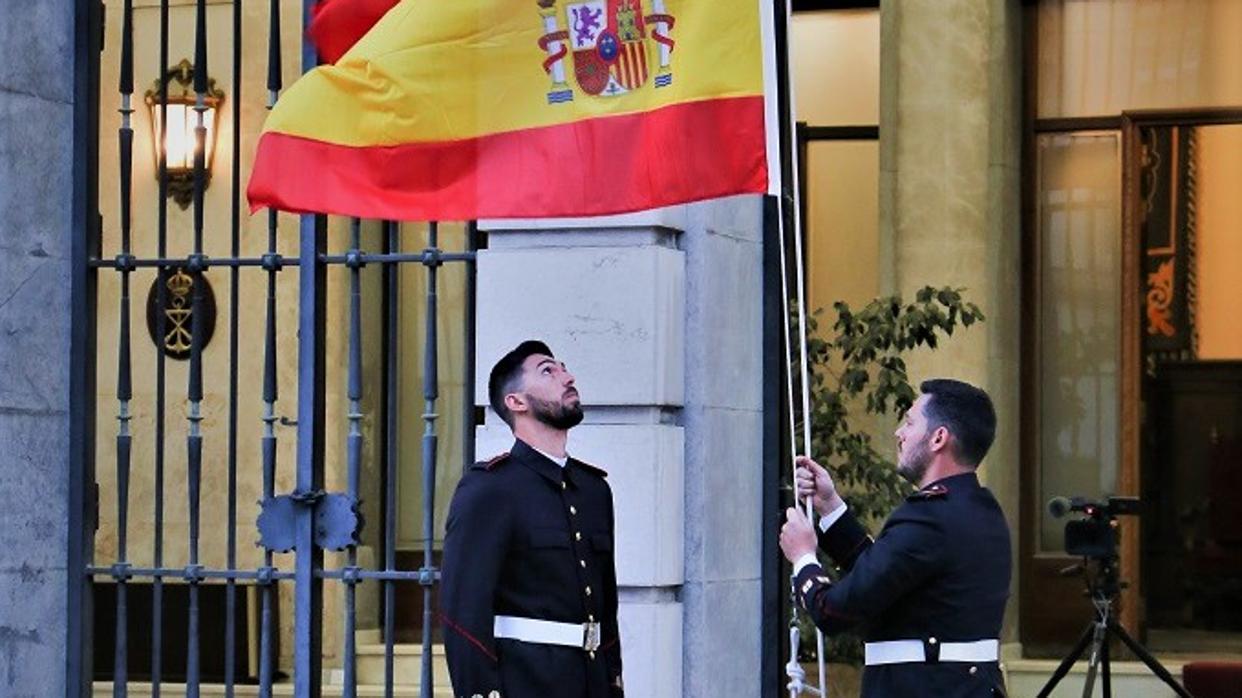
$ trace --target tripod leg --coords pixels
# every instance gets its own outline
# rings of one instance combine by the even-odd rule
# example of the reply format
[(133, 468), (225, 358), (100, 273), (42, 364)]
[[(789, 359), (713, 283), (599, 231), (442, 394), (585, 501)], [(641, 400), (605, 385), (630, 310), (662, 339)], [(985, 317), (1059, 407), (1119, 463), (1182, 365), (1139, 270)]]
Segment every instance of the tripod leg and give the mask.
[(1107, 625), (1104, 621), (1097, 621), (1093, 626), (1092, 631), (1091, 652), (1089, 656), (1088, 670), (1084, 681), (1083, 698), (1092, 698), (1095, 680), (1100, 666), (1100, 660), (1106, 655), (1107, 637), (1106, 639)]
[[(1109, 645), (1106, 633), (1100, 646), (1101, 660), (1102, 686), (1102, 698), (1111, 698), (1111, 679), (1110, 662)], [(1104, 627), (1106, 632), (1107, 626)]]
[(1135, 640), (1114, 620), (1110, 618), (1109, 623), (1109, 630), (1117, 635), (1122, 641), (1150, 670), (1167, 684), (1180, 698), (1194, 698), (1176, 680), (1152, 655)]
[(1038, 694), (1037, 698), (1047, 698), (1055, 687), (1068, 672), (1072, 666), (1080, 657), (1094, 636), (1096, 623), (1092, 622), (1088, 626), (1076, 645), (1071, 651), (1061, 662), (1048, 681)]

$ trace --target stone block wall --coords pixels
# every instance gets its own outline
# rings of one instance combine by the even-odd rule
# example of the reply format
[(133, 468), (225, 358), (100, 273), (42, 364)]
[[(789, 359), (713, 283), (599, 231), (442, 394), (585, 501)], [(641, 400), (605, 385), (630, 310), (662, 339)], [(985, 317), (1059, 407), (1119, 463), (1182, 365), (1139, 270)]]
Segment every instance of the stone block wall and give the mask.
[[(524, 338), (543, 338), (574, 373), (586, 408), (586, 420), (570, 434), (569, 452), (609, 471), (617, 512), (617, 555), (625, 681), (629, 693), (656, 698), (684, 696), (753, 696), (759, 694), (761, 452), (762, 442), (762, 204), (758, 197), (743, 197), (604, 219), (484, 223), (490, 248), (479, 256), (476, 405), (486, 405), (486, 377), (494, 361)], [(507, 427), (489, 410), (477, 438), (479, 457), (507, 450), (513, 439)]]
[(70, 431), (71, 256), (74, 228), (75, 3), (65, 0), (0, 4), (0, 445), (0, 492), (4, 493), (0, 516), (0, 696), (24, 698), (65, 695), (66, 639)]

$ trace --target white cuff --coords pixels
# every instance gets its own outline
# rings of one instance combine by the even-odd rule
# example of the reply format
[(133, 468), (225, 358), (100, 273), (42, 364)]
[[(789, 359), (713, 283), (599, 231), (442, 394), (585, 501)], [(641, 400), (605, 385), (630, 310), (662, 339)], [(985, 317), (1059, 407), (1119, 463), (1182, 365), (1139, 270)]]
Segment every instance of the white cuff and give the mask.
[(832, 511), (820, 518), (818, 525), (821, 532), (827, 532), (830, 527), (834, 524), (844, 515), (848, 508), (843, 500), (840, 505)]
[(818, 559), (814, 553), (807, 553), (796, 560), (793, 567), (793, 575), (796, 577), (808, 564), (818, 564)]

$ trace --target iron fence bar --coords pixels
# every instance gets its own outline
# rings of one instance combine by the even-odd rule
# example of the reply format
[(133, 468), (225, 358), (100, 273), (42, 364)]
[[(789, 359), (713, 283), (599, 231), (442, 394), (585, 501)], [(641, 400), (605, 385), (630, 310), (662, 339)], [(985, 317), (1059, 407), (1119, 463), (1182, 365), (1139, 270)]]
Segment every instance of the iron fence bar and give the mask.
[[(319, 257), (325, 252), (326, 216), (303, 215), (300, 222), (299, 241), (299, 329), (298, 404), (296, 493), (305, 494), (322, 490), (324, 445), (325, 383), (324, 321), (326, 306), (326, 265), (319, 263)], [(298, 511), (295, 528), (295, 554), (294, 693), (298, 698), (319, 698), (321, 683), (322, 609), (322, 582), (315, 574), (322, 566), (323, 552), (315, 543), (314, 505), (308, 504)], [(306, 73), (318, 64), (318, 56), (309, 42), (303, 41), (301, 68)], [(302, 32), (306, 31), (313, 16), (315, 0), (302, 0)]]
[[(134, 566), (125, 568), (124, 573), (127, 577), (138, 579), (171, 577), (189, 580), (207, 581), (216, 580), (252, 580), (262, 583), (267, 581), (294, 580), (295, 572), (283, 572), (273, 568), (261, 568), (253, 570), (237, 570), (218, 568), (188, 567), (147, 567)], [(86, 574), (92, 576), (110, 576), (114, 578), (121, 573), (113, 566), (90, 565), (86, 567)]]
[[(80, 572), (94, 554), (94, 542), (99, 513), (92, 493), (98, 493), (96, 477), (96, 372), (98, 276), (85, 262), (98, 254), (101, 237), (99, 210), (99, 128), (101, 113), (100, 55), (102, 51), (103, 5), (91, 2), (73, 3), (74, 43), (71, 83), (74, 94), (71, 140), (75, 161), (71, 181), (71, 221), (69, 253), (72, 272), (69, 288), (70, 323), (68, 327), (70, 370), (68, 478), (64, 502), (67, 506), (66, 612), (64, 618), (47, 623), (52, 633), (63, 628), (66, 651), (63, 658), (66, 679), (65, 696), (91, 696), (93, 671), (92, 646), (94, 599), (91, 580)], [(63, 579), (54, 571), (48, 574), (55, 580)], [(49, 503), (58, 501), (54, 494), (49, 493)]]
[(475, 362), (475, 326), (476, 276), (478, 233), (477, 221), (470, 221), (466, 228), (466, 252), (472, 256), (467, 260), (464, 319), (465, 356), (463, 382), (465, 394), (462, 413), (462, 473), (475, 461), (475, 415), (474, 402)]
[[(361, 424), (362, 375), (361, 324), (361, 273), (365, 263), (361, 248), (361, 220), (354, 217), (351, 221), (351, 249), (347, 255), (350, 280), (350, 308), (348, 346), (348, 398), (349, 402), (347, 448), (347, 494), (355, 504), (358, 498), (362, 441)], [(343, 669), (343, 698), (356, 698), (356, 649), (355, 644), (356, 578), (352, 573), (344, 577), (345, 607)], [(357, 546), (350, 545), (347, 552), (348, 562), (347, 572), (357, 571)]]
[(423, 586), (423, 619), (420, 694), (421, 698), (431, 698), (433, 688), (432, 665), (432, 625), (433, 621), (432, 592), (435, 571), (433, 555), (434, 523), (434, 497), (437, 449), (437, 436), (435, 427), (438, 392), (437, 283), (437, 274), (441, 258), (438, 248), (438, 225), (435, 221), (428, 223), (427, 249), (421, 259), (427, 270), (426, 319), (424, 362), (424, 393), (425, 407), (423, 416), (425, 427), (422, 446), (424, 560), (420, 582)]
[(322, 567), (322, 551), (315, 543), (314, 507), (309, 501), (310, 493), (322, 491), (323, 469), (324, 378), (325, 369), (323, 339), (326, 269), (318, 260), (324, 245), (325, 231), (322, 217), (303, 216), (300, 229), (299, 330), (297, 457), (295, 496), (306, 503), (297, 510), (295, 527), (294, 696), (312, 698), (320, 695), (320, 670), (322, 583), (315, 572)]
[(335, 580), (346, 580), (355, 576), (359, 581), (366, 580), (404, 582), (437, 582), (440, 578), (440, 573), (437, 569), (427, 574), (421, 570), (368, 570), (344, 568), (337, 569), (323, 569), (316, 572), (317, 578)]
[[(157, 257), (147, 258), (135, 256), (130, 259), (119, 262), (114, 258), (93, 258), (88, 261), (89, 268), (117, 269), (122, 271), (125, 267), (140, 268), (172, 268), (181, 267), (191, 262), (191, 257), (177, 258)], [(257, 257), (247, 257), (237, 256), (225, 258), (215, 258), (203, 256), (193, 261), (205, 271), (212, 268), (263, 267), (271, 263), (265, 255)], [(432, 250), (423, 250), (418, 252), (394, 254), (382, 253), (371, 253), (363, 255), (364, 264), (397, 264), (414, 263), (427, 264), (426, 255), (431, 254)], [(477, 259), (476, 251), (462, 252), (446, 252), (442, 250), (436, 250), (439, 263), (458, 262), (472, 262)], [(349, 258), (345, 255), (331, 255), (325, 254), (320, 256), (319, 262), (330, 265), (349, 265)]]
[[(445, 252), (430, 246), (418, 253), (400, 253), (370, 254), (364, 255), (364, 263), (388, 264), (417, 263), (437, 266), (444, 262), (472, 261), (476, 258), (474, 252), (465, 252), (457, 253)], [(320, 261), (328, 265), (336, 264), (349, 265), (348, 255), (323, 255)], [(427, 256), (435, 254), (435, 261), (429, 260)]]
[[(396, 568), (397, 482), (397, 448), (398, 428), (397, 423), (399, 384), (398, 380), (399, 322), (399, 295), (400, 267), (385, 264), (382, 269), (384, 289), (384, 332), (385, 394), (384, 451), (385, 484), (384, 572), (393, 572)], [(392, 698), (394, 678), (395, 583), (390, 578), (383, 581), (384, 601), (383, 633), (385, 644), (384, 673), (384, 698)], [(394, 221), (384, 221), (385, 254), (397, 253), (400, 249), (398, 226)]]
[[(160, 568), (163, 564), (164, 498), (164, 476), (166, 433), (166, 358), (164, 349), (167, 327), (166, 307), (167, 295), (165, 267), (158, 267), (156, 283), (156, 384), (154, 478), (154, 504), (153, 567)], [(167, 221), (168, 173), (166, 151), (163, 146), (166, 137), (168, 88), (167, 79), (159, 81), (159, 116), (160, 130), (157, 139), (158, 182), (157, 205), (157, 257), (162, 258), (167, 256)], [(152, 698), (160, 698), (162, 677), (163, 619), (163, 579), (157, 575), (152, 582), (152, 629), (151, 688)], [(161, 0), (159, 15), (159, 52), (160, 58), (159, 69), (161, 73), (167, 68), (169, 60), (169, 0)]]
[[(240, 308), (240, 268), (234, 265), (230, 270), (230, 310), (227, 472), (226, 568), (233, 569), (237, 567), (237, 487), (238, 403), (239, 316)], [(232, 121), (233, 125), (231, 182), (231, 208), (230, 217), (231, 239), (230, 254), (233, 259), (240, 257), (240, 227), (241, 207), (240, 162), (242, 79), (242, 0), (234, 0), (232, 17), (233, 21), (232, 69), (233, 75)], [(226, 583), (225, 658), (224, 677), (226, 698), (233, 698), (236, 666), (236, 581), (230, 578)]]
[[(130, 330), (130, 289), (132, 268), (126, 264), (131, 254), (131, 214), (133, 130), (131, 125), (133, 84), (133, 13), (132, 0), (125, 0), (123, 8), (121, 60), (119, 85), (121, 124), (119, 132), (121, 250), (117, 260), (121, 276), (121, 288), (119, 314), (118, 380), (117, 387), (118, 413), (118, 433), (116, 438), (117, 516), (117, 568), (123, 570), (128, 561), (127, 533), (132, 439), (130, 429), (132, 396)], [(113, 666), (113, 694), (115, 698), (127, 696), (128, 670), (128, 590), (126, 577), (122, 574), (116, 577), (114, 662)]]
[[(264, 351), (262, 465), (263, 489), (263, 501), (269, 501), (275, 496), (275, 475), (277, 456), (277, 448), (275, 404), (278, 398), (278, 387), (276, 353), (276, 335), (277, 325), (276, 302), (278, 263), (267, 268), (267, 288)], [(268, 583), (261, 586), (261, 612), (259, 672), (260, 687), (259, 692), (261, 698), (270, 698), (273, 672), (272, 640), (274, 630), (272, 622), (275, 589), (272, 584)], [(275, 210), (268, 209), (268, 251), (276, 260), (277, 228), (278, 218)], [(264, 566), (271, 569), (273, 562), (272, 549), (264, 548)]]
[[(193, 221), (193, 253), (187, 266), (193, 281), (191, 308), (191, 342), (188, 377), (187, 487), (189, 511), (189, 544), (187, 573), (199, 568), (200, 495), (202, 460), (202, 366), (204, 270), (199, 262), (203, 256), (203, 239), (206, 136), (205, 117), (208, 82), (206, 0), (196, 0), (194, 88), (196, 97), (194, 109), (197, 115), (195, 131)], [(198, 698), (200, 686), (200, 632), (199, 579), (188, 573), (189, 614), (186, 668), (186, 698)]]
[[(265, 257), (250, 257), (214, 258), (203, 256), (195, 262), (205, 270), (217, 267), (227, 268), (250, 267), (263, 267), (268, 263)], [(166, 258), (161, 256), (156, 258), (143, 258), (135, 257), (125, 263), (136, 268), (158, 268), (162, 270), (184, 266), (191, 261), (187, 258)], [(118, 268), (121, 264), (115, 259), (92, 259), (88, 263), (91, 268)]]
[[(275, 209), (268, 208), (268, 238), (267, 253), (263, 258), (267, 272), (267, 289), (264, 349), (262, 466), (263, 478), (263, 501), (270, 501), (275, 495), (275, 476), (277, 457), (277, 448), (275, 404), (279, 396), (276, 354), (277, 318), (276, 309), (277, 275), (283, 265), (277, 249), (278, 215)], [(274, 635), (273, 612), (276, 603), (274, 582), (269, 581), (260, 585), (259, 698), (271, 698), (274, 667), (272, 640)], [(280, 0), (269, 0), (268, 95), (266, 104), (268, 112), (274, 107), (282, 87), (282, 64), (280, 48)], [(264, 548), (264, 566), (270, 570), (274, 562), (272, 549)]]

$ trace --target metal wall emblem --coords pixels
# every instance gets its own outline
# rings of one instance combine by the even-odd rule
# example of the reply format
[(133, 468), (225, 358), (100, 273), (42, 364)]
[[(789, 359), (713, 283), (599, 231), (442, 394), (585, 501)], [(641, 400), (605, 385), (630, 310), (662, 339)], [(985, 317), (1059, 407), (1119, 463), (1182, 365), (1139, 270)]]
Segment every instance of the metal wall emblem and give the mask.
[[(181, 268), (174, 268), (167, 276), (164, 297), (164, 338), (159, 338), (158, 277), (150, 287), (147, 303), (147, 326), (153, 342), (163, 349), (166, 356), (178, 360), (185, 360), (190, 357), (192, 340), (193, 294), (194, 277)], [(216, 320), (217, 309), (213, 290), (205, 275), (200, 275), (203, 291), (200, 311), (202, 315), (202, 348), (206, 348), (212, 337)]]

